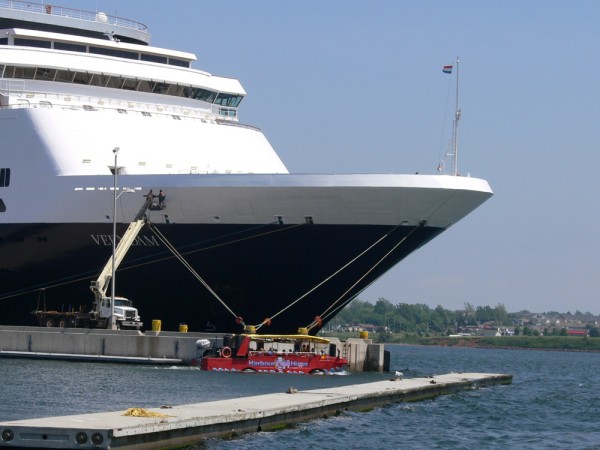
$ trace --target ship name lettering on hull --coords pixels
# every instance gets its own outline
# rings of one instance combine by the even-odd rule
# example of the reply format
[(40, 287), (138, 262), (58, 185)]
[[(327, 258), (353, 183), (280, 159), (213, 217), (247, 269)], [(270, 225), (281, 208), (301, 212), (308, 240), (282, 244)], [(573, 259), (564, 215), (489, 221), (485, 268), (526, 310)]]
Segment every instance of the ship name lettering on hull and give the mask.
[[(161, 247), (157, 240), (155, 236), (147, 236), (144, 235), (136, 237), (132, 245), (134, 246), (157, 247)], [(91, 237), (95, 243), (99, 246), (112, 246), (113, 236), (111, 235), (100, 234), (96, 235), (91, 235)], [(116, 235), (117, 243), (121, 240), (121, 236)]]

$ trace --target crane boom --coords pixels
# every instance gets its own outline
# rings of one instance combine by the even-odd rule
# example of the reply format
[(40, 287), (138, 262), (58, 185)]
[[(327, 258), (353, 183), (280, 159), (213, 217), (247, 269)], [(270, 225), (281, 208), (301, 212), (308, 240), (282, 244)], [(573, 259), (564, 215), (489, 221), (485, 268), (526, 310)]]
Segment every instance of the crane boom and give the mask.
[[(152, 206), (153, 196), (149, 193), (143, 205), (119, 242), (115, 250), (114, 261), (116, 271), (126, 254), (144, 225), (146, 220), (145, 215), (147, 210)], [(112, 278), (113, 268), (113, 260), (112, 254), (107, 263), (100, 274), (97, 279), (92, 281), (90, 287), (95, 296), (96, 308), (99, 306), (106, 294)]]

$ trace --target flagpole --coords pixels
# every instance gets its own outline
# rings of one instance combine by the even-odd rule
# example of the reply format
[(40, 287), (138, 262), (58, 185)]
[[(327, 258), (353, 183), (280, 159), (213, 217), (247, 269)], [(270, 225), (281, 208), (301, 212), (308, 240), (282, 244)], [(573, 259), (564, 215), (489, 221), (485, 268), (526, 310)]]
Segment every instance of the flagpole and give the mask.
[(453, 175), (456, 176), (458, 175), (458, 123), (461, 117), (461, 111), (459, 107), (459, 59), (457, 56), (456, 61), (456, 86), (455, 117), (453, 125)]

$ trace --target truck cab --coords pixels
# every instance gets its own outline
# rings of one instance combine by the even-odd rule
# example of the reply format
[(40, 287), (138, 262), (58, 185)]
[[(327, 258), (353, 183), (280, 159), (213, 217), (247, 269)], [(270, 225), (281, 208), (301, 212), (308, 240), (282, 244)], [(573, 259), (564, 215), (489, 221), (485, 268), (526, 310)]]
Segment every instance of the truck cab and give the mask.
[[(115, 297), (114, 314), (118, 328), (139, 329), (143, 326), (137, 309), (132, 306), (132, 302), (128, 299), (123, 297)], [(111, 315), (111, 297), (103, 297), (100, 307), (100, 317), (104, 319), (109, 319)]]

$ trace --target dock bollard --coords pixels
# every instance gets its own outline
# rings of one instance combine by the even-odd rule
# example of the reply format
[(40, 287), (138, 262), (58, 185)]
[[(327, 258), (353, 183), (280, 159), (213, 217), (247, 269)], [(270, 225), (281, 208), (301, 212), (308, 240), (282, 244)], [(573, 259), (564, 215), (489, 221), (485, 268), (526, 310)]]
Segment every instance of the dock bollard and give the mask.
[(156, 332), (160, 332), (161, 330), (161, 320), (152, 320), (152, 331)]
[(187, 333), (188, 331), (188, 325), (186, 324), (180, 324), (179, 327), (179, 331), (183, 333)]

